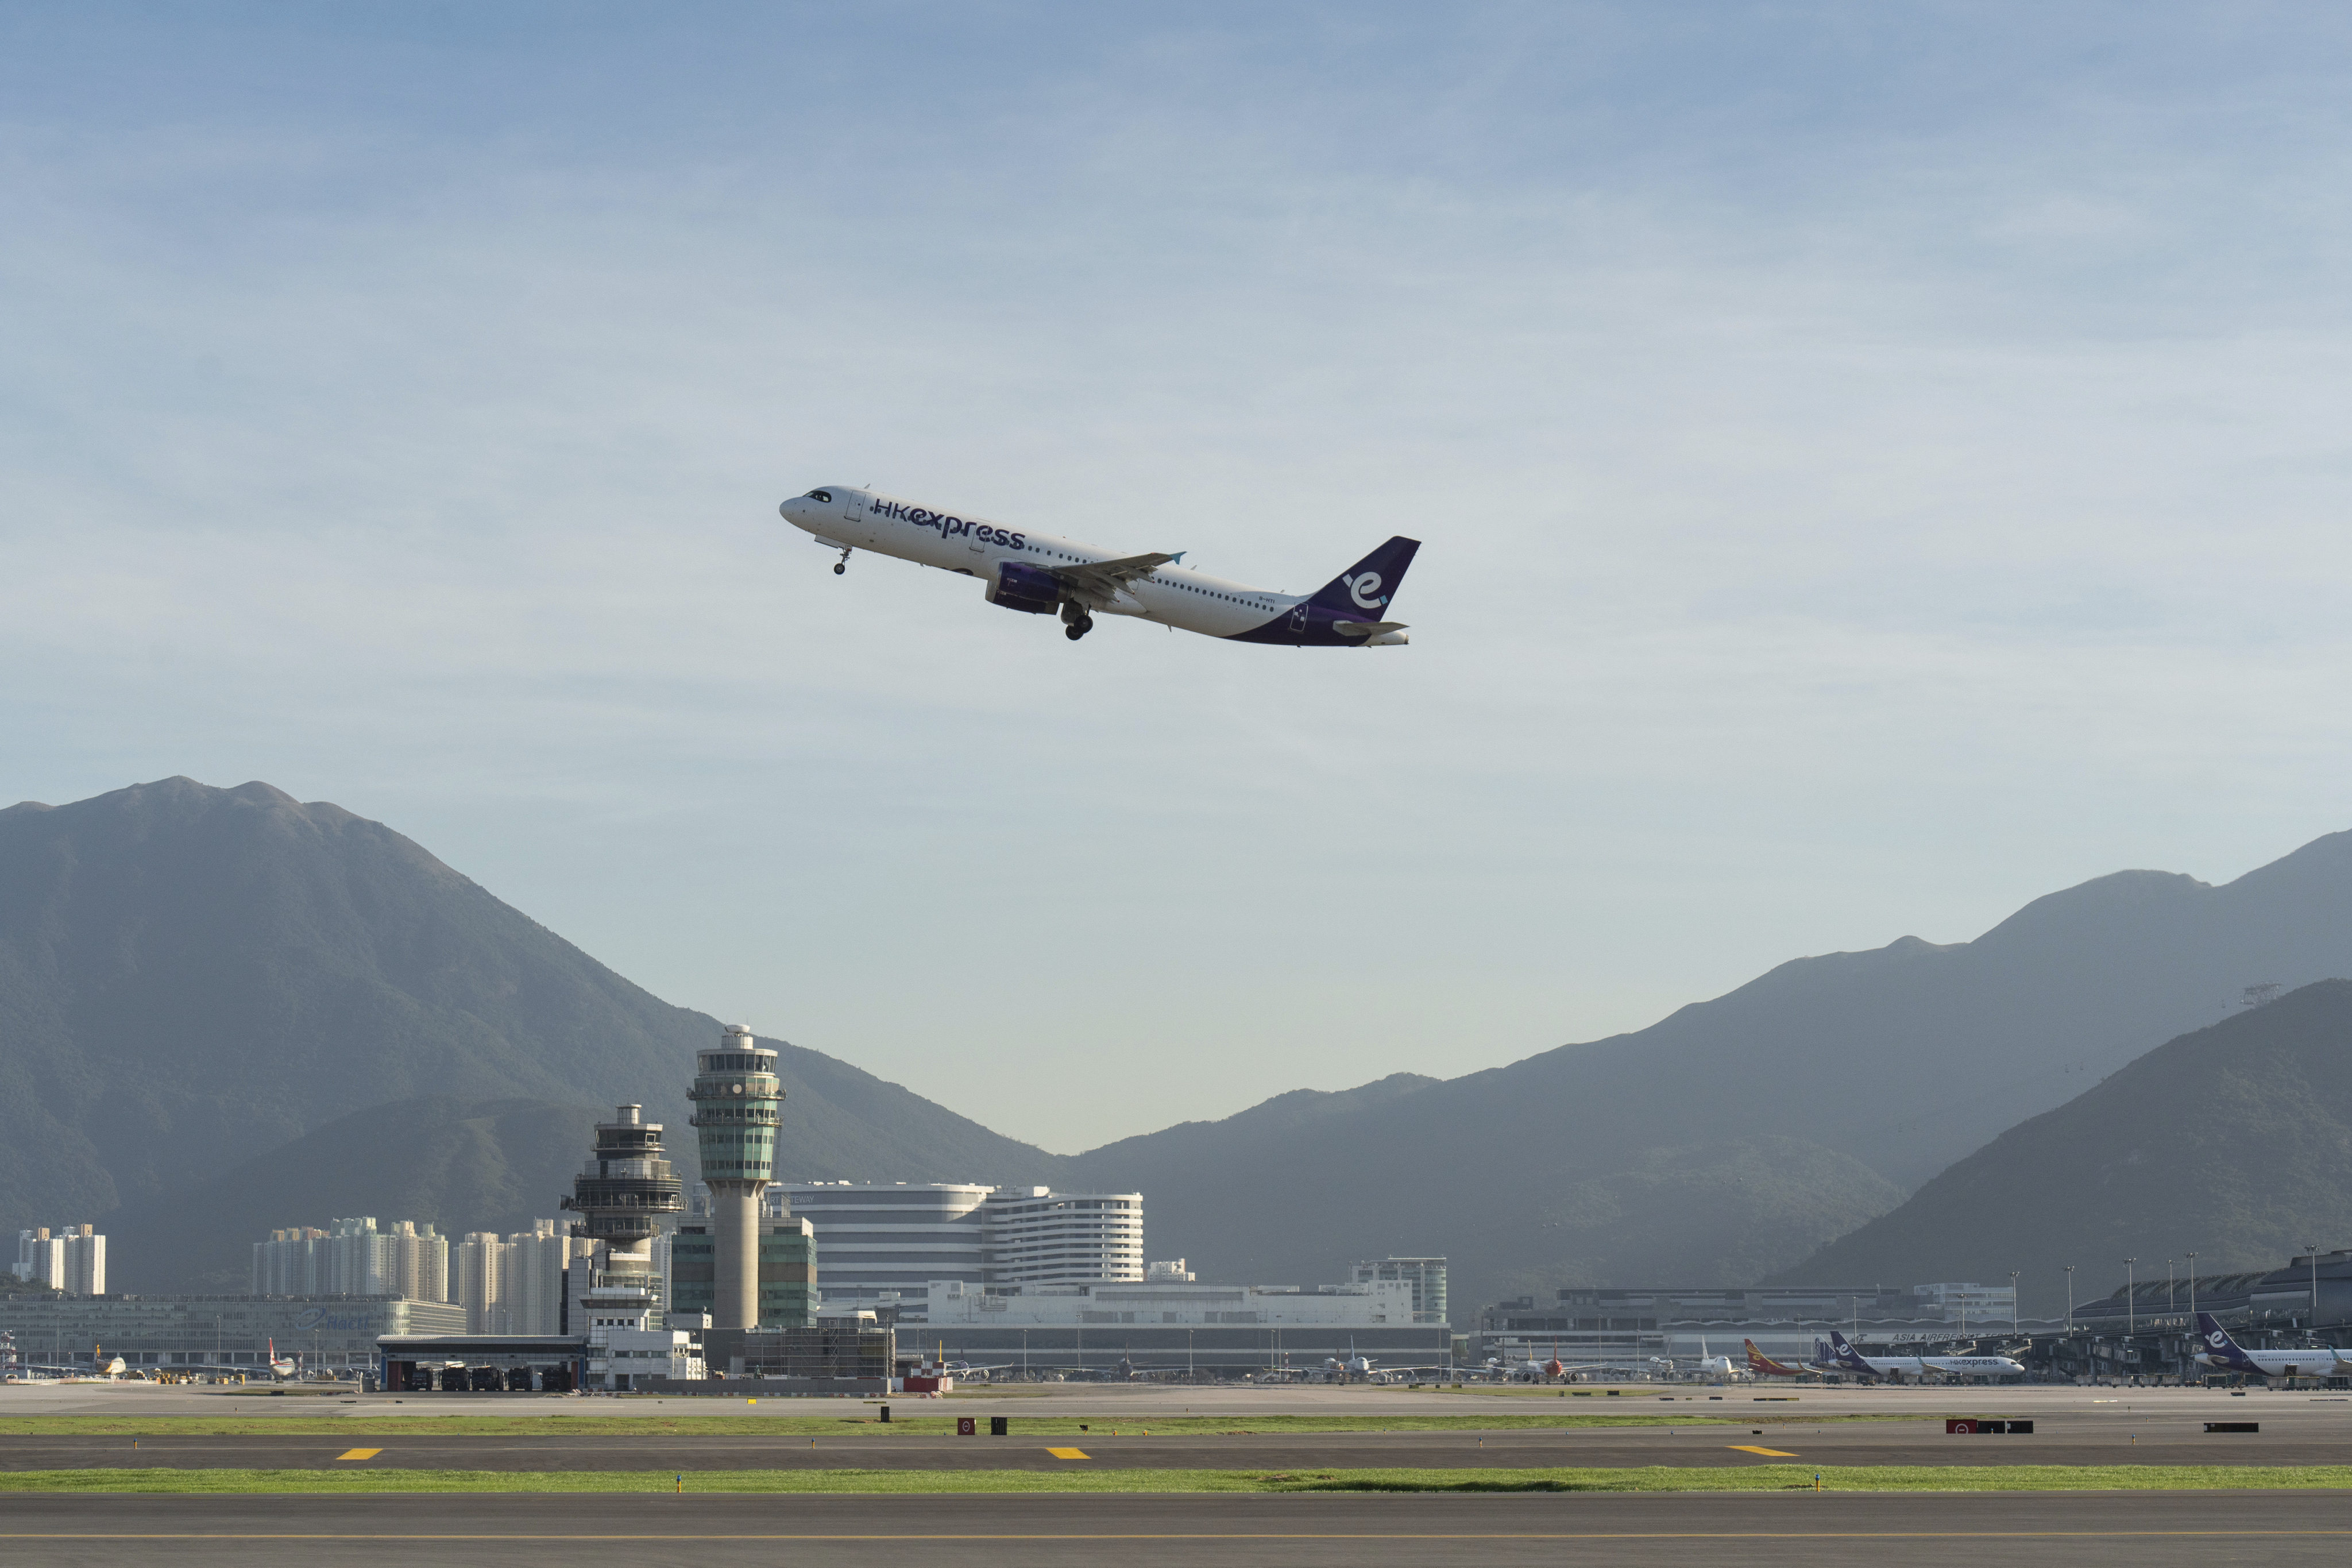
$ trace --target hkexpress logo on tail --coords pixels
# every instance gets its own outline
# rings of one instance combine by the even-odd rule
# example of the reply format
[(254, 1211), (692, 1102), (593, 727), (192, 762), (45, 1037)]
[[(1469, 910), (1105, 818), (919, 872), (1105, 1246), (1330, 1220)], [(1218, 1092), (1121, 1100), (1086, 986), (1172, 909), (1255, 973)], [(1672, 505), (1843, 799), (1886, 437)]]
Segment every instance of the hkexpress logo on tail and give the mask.
[(972, 534), (977, 527), (978, 536), (989, 543), (1018, 549), (1025, 547), (1025, 535), (920, 509), (877, 500), (868, 506), (869, 512), (921, 527), (938, 530), (943, 539)]

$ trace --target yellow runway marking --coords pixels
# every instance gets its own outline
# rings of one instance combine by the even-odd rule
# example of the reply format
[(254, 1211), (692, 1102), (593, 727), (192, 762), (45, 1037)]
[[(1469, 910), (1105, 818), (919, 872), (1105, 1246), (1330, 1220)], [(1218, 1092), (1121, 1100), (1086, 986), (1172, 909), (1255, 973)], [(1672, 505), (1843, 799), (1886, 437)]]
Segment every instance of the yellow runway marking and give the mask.
[(1063, 1460), (1086, 1459), (1090, 1457), (1082, 1450), (1073, 1447), (1049, 1447), (1046, 1451), (1053, 1457)]
[(359, 1461), (373, 1458), (383, 1451), (380, 1448), (367, 1447), (354, 1447), (338, 1456), (338, 1461)]
[(1798, 1456), (1790, 1452), (1755, 1446), (1740, 1445), (1728, 1446), (1734, 1450), (1769, 1457), (1792, 1458)]

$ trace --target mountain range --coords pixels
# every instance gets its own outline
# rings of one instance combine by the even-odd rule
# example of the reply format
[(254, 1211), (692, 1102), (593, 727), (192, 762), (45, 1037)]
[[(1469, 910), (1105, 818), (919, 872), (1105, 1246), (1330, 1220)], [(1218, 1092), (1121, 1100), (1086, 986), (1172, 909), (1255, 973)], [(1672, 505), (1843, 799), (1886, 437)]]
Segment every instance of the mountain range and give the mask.
[[(400, 836), (330, 804), (302, 804), (262, 783), (219, 790), (177, 777), (54, 808), (26, 803), (0, 811), (0, 1066), (12, 1092), (0, 1095), (0, 1228), (89, 1219), (189, 1187), (354, 1113), (432, 1095), (466, 1101), (530, 1100), (564, 1108), (644, 1102), (649, 1115), (683, 1132), (693, 1051), (718, 1039), (719, 1020), (654, 998)], [(1055, 1160), (824, 1054), (780, 1045), (801, 1158), (821, 1171), (979, 1170), (998, 1181), (1043, 1180)], [(279, 1225), (322, 1222), (290, 1171)], [(144, 1282), (144, 1264), (124, 1248), (122, 1279)]]
[[(1479, 1301), (1567, 1283), (1745, 1282), (1795, 1267), (2016, 1124), (2063, 1104), (2174, 1035), (2214, 1022), (2247, 986), (2352, 974), (2352, 834), (2333, 835), (2221, 888), (2164, 872), (2126, 871), (2040, 899), (1972, 942), (1937, 945), (1907, 937), (1874, 951), (1801, 959), (1644, 1029), (1447, 1079), (1402, 1074), (1343, 1090), (1291, 1092), (1231, 1115), (1062, 1156), (1011, 1139), (835, 1058), (778, 1042), (789, 1095), (781, 1155), (792, 1176), (1030, 1183), (1144, 1193), (1150, 1255), (1188, 1257), (1201, 1277), (1277, 1283), (1336, 1279), (1359, 1257), (1442, 1252), (1453, 1258), (1456, 1317)], [(106, 1220), (118, 1289), (220, 1288), (263, 1230), (353, 1212), (429, 1219), (456, 1233), (550, 1212), (595, 1111), (631, 1100), (683, 1132), (692, 1050), (715, 1039), (719, 1020), (653, 997), (383, 825), (255, 783), (224, 790), (174, 778), (55, 808), (29, 803), (0, 811), (0, 1066), (17, 1092), (0, 1097), (0, 1226)]]
[(2078, 1300), (2087, 1300), (2124, 1284), (2126, 1257), (2137, 1257), (2140, 1279), (2157, 1277), (2192, 1248), (2202, 1274), (2273, 1268), (2312, 1243), (2336, 1246), (2352, 1237), (2352, 981), (2319, 982), (2164, 1044), (2068, 1103), (2013, 1127), (1933, 1178), (1900, 1206), (1841, 1237), (1786, 1272), (1781, 1282), (1916, 1280), (1936, 1276), (1998, 1282), (2014, 1269), (2028, 1282), (2027, 1315), (2058, 1315), (2064, 1266), (2076, 1265)]

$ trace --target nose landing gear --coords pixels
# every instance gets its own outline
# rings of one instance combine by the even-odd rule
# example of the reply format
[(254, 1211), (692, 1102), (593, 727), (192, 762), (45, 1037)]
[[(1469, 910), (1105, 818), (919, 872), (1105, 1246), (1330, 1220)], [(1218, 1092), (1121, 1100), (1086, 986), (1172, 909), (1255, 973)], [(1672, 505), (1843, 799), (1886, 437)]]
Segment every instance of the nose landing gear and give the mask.
[(835, 574), (845, 574), (845, 564), (847, 560), (852, 552), (851, 547), (843, 547), (841, 551), (841, 561), (835, 565), (833, 570)]

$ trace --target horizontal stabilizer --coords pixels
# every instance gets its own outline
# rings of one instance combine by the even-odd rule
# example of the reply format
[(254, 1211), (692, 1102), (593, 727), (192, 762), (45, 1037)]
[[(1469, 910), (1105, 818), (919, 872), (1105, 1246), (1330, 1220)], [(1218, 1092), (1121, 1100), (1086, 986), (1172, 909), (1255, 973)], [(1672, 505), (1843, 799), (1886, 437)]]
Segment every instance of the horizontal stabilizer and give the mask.
[(1339, 635), (1348, 637), (1365, 636), (1375, 636), (1404, 629), (1408, 623), (1337, 621), (1333, 623), (1333, 630)]

